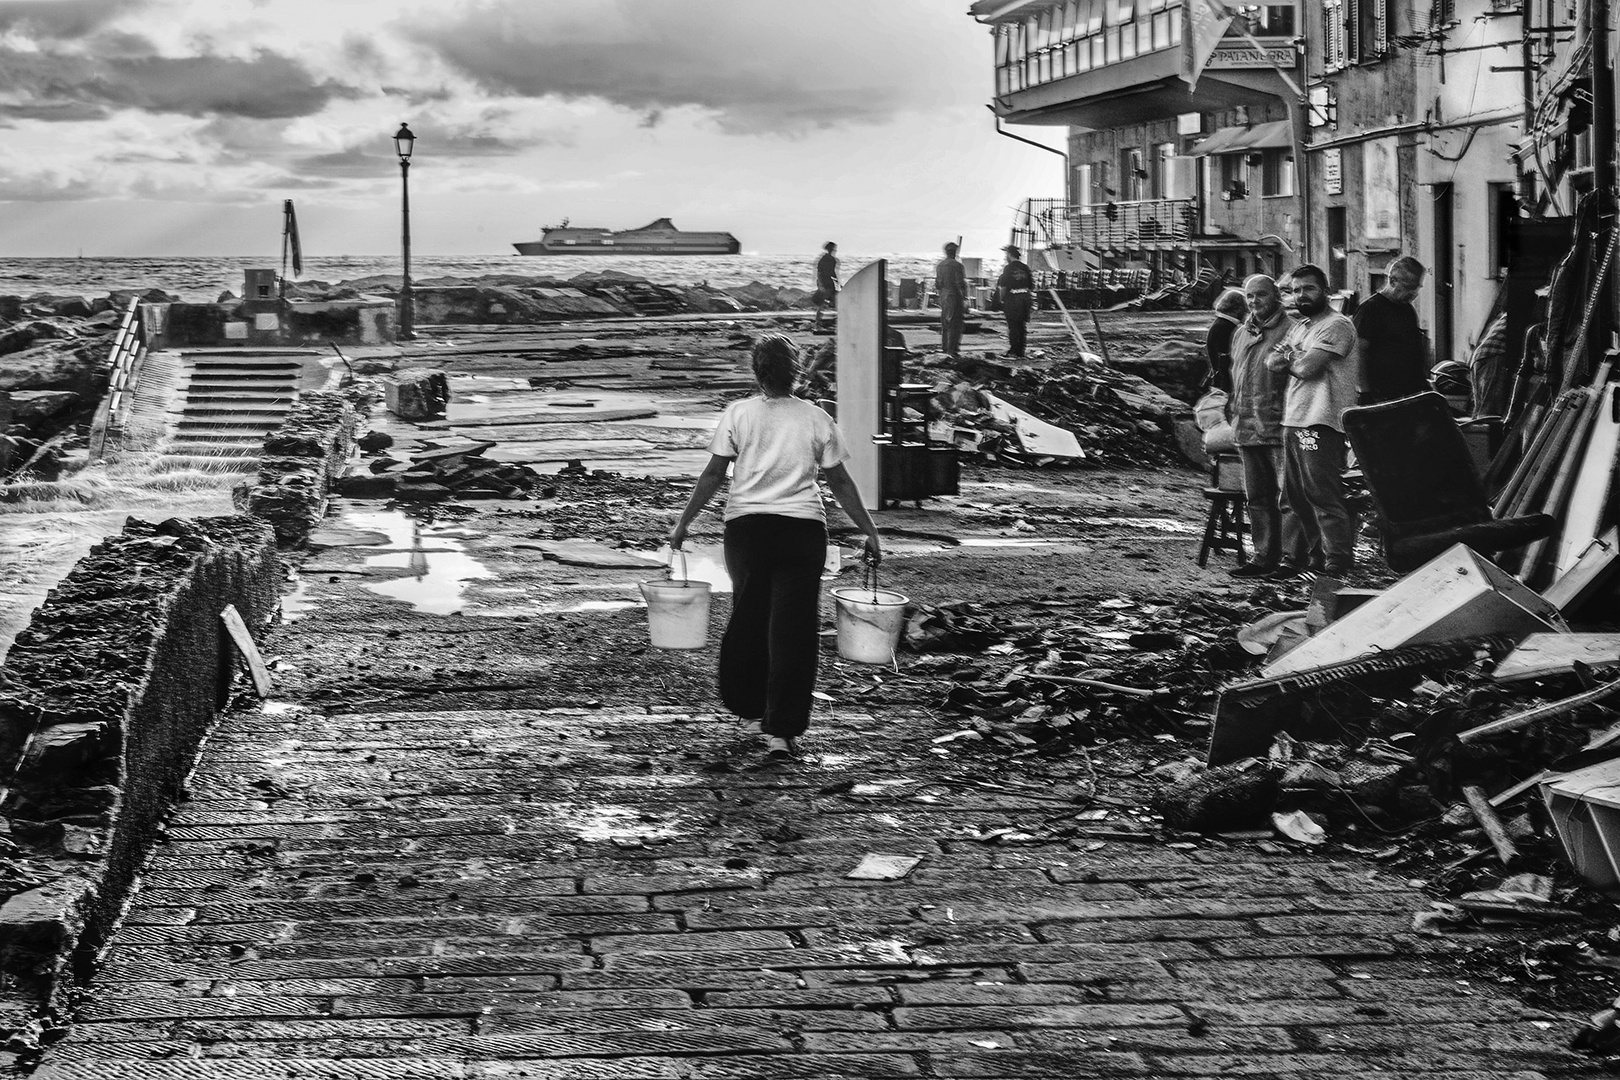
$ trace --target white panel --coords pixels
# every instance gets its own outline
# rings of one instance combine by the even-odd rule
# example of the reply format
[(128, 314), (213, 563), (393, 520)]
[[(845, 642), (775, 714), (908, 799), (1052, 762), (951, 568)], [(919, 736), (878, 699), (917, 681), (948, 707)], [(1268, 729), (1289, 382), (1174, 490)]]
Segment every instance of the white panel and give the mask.
[(872, 439), (881, 432), (881, 361), (886, 319), (886, 261), (880, 259), (860, 269), (846, 281), (839, 293), (836, 343), (838, 424), (852, 456), (846, 466), (860, 490), (863, 502), (869, 509), (879, 509), (881, 496), (881, 478), (878, 448)]
[(1189, 156), (1173, 156), (1166, 159), (1167, 169), (1165, 197), (1169, 199), (1192, 199), (1197, 197), (1197, 158)]

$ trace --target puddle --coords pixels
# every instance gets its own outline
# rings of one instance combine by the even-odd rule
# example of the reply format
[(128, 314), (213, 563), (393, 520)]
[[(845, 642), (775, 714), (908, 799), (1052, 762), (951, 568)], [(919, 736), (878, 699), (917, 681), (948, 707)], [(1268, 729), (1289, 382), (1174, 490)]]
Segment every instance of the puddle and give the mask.
[(1195, 534), (1202, 531), (1203, 525), (1169, 518), (1130, 517), (1079, 518), (1082, 524), (1172, 533)]
[(410, 576), (363, 584), (367, 590), (408, 603), (420, 613), (447, 615), (464, 609), (466, 582), (496, 577), (464, 549), (461, 540), (470, 534), (464, 527), (424, 525), (398, 510), (348, 510), (345, 515), (351, 524), (383, 533), (388, 539), (387, 546), (377, 545), (384, 553), (366, 557), (365, 566), (379, 568), (398, 568), (410, 571)]
[(299, 575), (295, 580), (293, 590), (281, 596), (281, 621), (290, 623), (297, 620), (315, 608), (317, 604), (309, 594), (309, 580)]
[[(687, 543), (683, 549), (684, 558), (677, 558), (674, 567), (677, 577), (683, 573), (690, 580), (705, 581), (711, 584), (711, 592), (732, 592), (732, 584), (725, 566), (723, 546), (714, 544)], [(640, 553), (660, 566), (670, 566), (671, 550), (665, 545), (652, 552)]]

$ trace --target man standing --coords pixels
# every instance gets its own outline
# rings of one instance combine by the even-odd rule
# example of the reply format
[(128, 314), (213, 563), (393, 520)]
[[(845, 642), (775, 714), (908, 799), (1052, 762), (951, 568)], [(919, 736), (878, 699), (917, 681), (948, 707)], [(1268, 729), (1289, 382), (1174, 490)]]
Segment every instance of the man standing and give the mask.
[(1230, 344), (1232, 389), (1227, 412), (1233, 428), (1235, 444), (1243, 464), (1245, 493), (1254, 557), (1230, 571), (1235, 578), (1263, 578), (1275, 572), (1281, 564), (1286, 532), (1290, 548), (1300, 545), (1299, 527), (1282, 495), (1284, 470), (1283, 427), (1284, 398), (1290, 377), (1286, 371), (1271, 370), (1265, 362), (1291, 329), (1276, 282), (1267, 275), (1253, 275), (1243, 283), (1248, 317), (1235, 328)]
[(1272, 370), (1289, 372), (1283, 415), (1285, 497), (1298, 524), (1298, 537), (1290, 545), (1272, 579), (1287, 579), (1316, 569), (1339, 578), (1354, 567), (1355, 520), (1344, 502), (1343, 475), (1346, 456), (1341, 414), (1356, 403), (1358, 382), (1354, 358), (1357, 338), (1353, 322), (1329, 308), (1327, 275), (1318, 267), (1308, 264), (1294, 270), (1291, 280), (1296, 321), (1283, 342), (1265, 361)]
[(1426, 268), (1411, 256), (1400, 256), (1388, 266), (1385, 285), (1357, 309), (1353, 320), (1357, 338), (1355, 357), (1360, 383), (1360, 404), (1368, 405), (1421, 393), (1430, 388), (1424, 338), (1412, 302), (1421, 287)]
[(816, 288), (812, 295), (815, 311), (814, 328), (819, 331), (822, 321), (823, 307), (831, 306), (836, 307), (836, 297), (839, 286), (837, 276), (838, 264), (836, 243), (829, 241), (824, 246), (824, 253), (818, 260), (816, 266)]
[(1003, 250), (1008, 259), (997, 281), (997, 292), (1008, 330), (1008, 356), (1021, 359), (1025, 356), (1027, 322), (1030, 317), (1033, 301), (1034, 279), (1027, 265), (1022, 262), (1020, 248), (1008, 244)]
[(935, 288), (941, 311), (942, 352), (953, 358), (959, 357), (965, 312), (967, 286), (964, 265), (956, 258), (960, 247), (955, 243), (946, 243), (943, 249), (945, 257), (936, 264)]

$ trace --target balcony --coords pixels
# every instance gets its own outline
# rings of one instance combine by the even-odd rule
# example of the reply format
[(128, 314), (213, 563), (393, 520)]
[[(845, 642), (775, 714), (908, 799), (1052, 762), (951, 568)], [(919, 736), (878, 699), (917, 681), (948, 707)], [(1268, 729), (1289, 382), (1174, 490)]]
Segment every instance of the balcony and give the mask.
[(1072, 243), (1092, 251), (1148, 251), (1184, 247), (1195, 234), (1198, 218), (1196, 201), (1191, 199), (1155, 199), (1130, 202), (1116, 202), (1101, 206), (1069, 208), (1068, 235)]
[(1284, 86), (1274, 68), (1294, 66), (1293, 34), (1297, 16), (1293, 4), (1263, 4), (1252, 26), (1259, 49), (1233, 32), (1217, 46), (1192, 94), (1183, 78), (1182, 10), (1179, 0), (1073, 0), (1001, 4), (980, 0), (972, 12), (992, 26), (995, 49), (995, 112), (1010, 123), (1063, 124), (1095, 129), (1162, 118), (1188, 112), (1216, 111), (1239, 105), (1259, 105), (1281, 93)]

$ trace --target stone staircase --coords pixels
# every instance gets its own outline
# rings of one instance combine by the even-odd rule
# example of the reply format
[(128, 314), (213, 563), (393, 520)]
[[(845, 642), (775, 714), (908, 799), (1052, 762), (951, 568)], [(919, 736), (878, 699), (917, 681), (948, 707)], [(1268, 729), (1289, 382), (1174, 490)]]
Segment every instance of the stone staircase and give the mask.
[(297, 399), (304, 365), (298, 356), (248, 353), (187, 354), (177, 393), (169, 410), (168, 432), (159, 449), (170, 457), (257, 457), (266, 434), (278, 428)]

